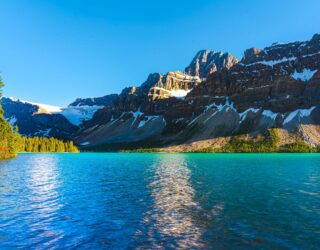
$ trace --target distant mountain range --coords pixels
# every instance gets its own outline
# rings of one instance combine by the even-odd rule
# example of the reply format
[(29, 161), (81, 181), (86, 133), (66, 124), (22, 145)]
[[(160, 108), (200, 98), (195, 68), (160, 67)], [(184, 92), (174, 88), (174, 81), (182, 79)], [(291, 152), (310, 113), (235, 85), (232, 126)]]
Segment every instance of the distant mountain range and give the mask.
[(72, 139), (73, 134), (76, 133), (83, 122), (90, 120), (96, 111), (108, 105), (110, 105), (117, 95), (110, 95), (105, 97), (97, 98), (79, 99), (64, 108), (60, 107), (42, 104), (25, 101), (13, 98), (2, 97), (2, 105), (5, 112), (5, 116), (12, 126), (18, 126), (21, 134), (28, 136), (52, 136), (61, 139)]
[(264, 134), (271, 128), (278, 128), (281, 136), (281, 143), (287, 143), (298, 137), (310, 145), (315, 146), (320, 144), (320, 35), (316, 34), (309, 41), (281, 44), (277, 43), (263, 49), (252, 48), (245, 51), (241, 60), (227, 53), (204, 50), (199, 52), (184, 71), (171, 71), (164, 75), (157, 73), (150, 74), (145, 82), (138, 87), (126, 87), (119, 95), (115, 94), (98, 98), (78, 99), (66, 108), (59, 108), (7, 98), (2, 99), (6, 119), (14, 125), (18, 125), (21, 132), (26, 135), (50, 136), (72, 139), (81, 147), (87, 149), (104, 150), (134, 147), (164, 147), (173, 151), (188, 151), (209, 146), (214, 147), (221, 145), (231, 136), (241, 134), (254, 138)]

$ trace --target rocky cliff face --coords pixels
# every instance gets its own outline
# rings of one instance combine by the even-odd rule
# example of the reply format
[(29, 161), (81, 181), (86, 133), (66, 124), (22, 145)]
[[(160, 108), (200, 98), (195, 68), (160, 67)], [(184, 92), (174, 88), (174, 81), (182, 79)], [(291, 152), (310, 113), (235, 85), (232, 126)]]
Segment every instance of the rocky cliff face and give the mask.
[(302, 42), (295, 42), (287, 44), (275, 44), (262, 50), (255, 48), (249, 49), (245, 51), (243, 59), (237, 64), (229, 70), (225, 70), (211, 75), (206, 82), (193, 91), (193, 97), (200, 97), (204, 95), (217, 96), (229, 96), (239, 110), (244, 110), (251, 107), (269, 109), (276, 111), (285, 112), (299, 108), (308, 107), (319, 103), (319, 88), (320, 46), (319, 35), (315, 35), (310, 41)]
[(118, 94), (111, 94), (102, 97), (92, 98), (79, 98), (77, 99), (68, 106), (72, 106), (75, 107), (84, 106), (107, 106), (112, 104), (112, 102), (118, 98)]
[(94, 114), (93, 119), (85, 123), (83, 128), (76, 135), (75, 140), (81, 145), (97, 145), (109, 143), (127, 143), (150, 139), (159, 136), (166, 125), (166, 122), (163, 115), (170, 108), (170, 104), (181, 102), (193, 88), (202, 82), (200, 78), (196, 76), (192, 76), (180, 71), (174, 71), (163, 75), (158, 73), (150, 74), (145, 82), (138, 87), (129, 87), (124, 89), (116, 100), (112, 104), (98, 111)]
[(218, 52), (207, 50), (203, 50), (199, 52), (198, 52), (190, 64), (185, 70), (186, 73), (193, 76), (198, 76), (201, 78), (206, 78), (208, 75), (218, 71), (221, 71), (223, 69), (229, 69), (238, 62), (238, 59), (229, 53)]

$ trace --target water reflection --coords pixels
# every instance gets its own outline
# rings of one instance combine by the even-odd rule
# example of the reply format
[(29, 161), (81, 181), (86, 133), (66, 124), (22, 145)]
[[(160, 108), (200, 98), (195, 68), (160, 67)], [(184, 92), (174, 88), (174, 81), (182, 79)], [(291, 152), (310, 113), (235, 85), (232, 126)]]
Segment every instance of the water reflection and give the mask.
[(0, 162), (0, 249), (159, 249), (312, 249), (318, 249), (320, 237), (319, 225), (320, 155), (250, 155), (152, 154), (88, 154), (70, 155), (22, 154), (18, 158), (5, 162)]
[(161, 155), (152, 167), (153, 177), (151, 177), (149, 186), (154, 203), (152, 208), (146, 213), (142, 223), (143, 229), (137, 232), (137, 237), (141, 239), (145, 237), (152, 248), (191, 248), (204, 246), (201, 238), (203, 230), (195, 220), (195, 216), (200, 210), (199, 204), (194, 200), (195, 192), (190, 183), (190, 171), (187, 166), (184, 155)]
[[(31, 193), (30, 198), (31, 204), (35, 206), (41, 214), (44, 213), (49, 213), (53, 212), (58, 209), (59, 205), (58, 200), (58, 194), (57, 189), (59, 185), (58, 174), (56, 169), (57, 163), (57, 158), (53, 155), (49, 155), (45, 157), (34, 157), (32, 164), (32, 166), (29, 170), (29, 176), (27, 186)], [(55, 206), (50, 205), (55, 202)]]
[(62, 205), (60, 202), (58, 189), (60, 185), (57, 167), (59, 163), (57, 155), (43, 155), (32, 158), (31, 166), (28, 173), (28, 179), (27, 186), (29, 194), (28, 197), (30, 206), (29, 210), (31, 216), (27, 217), (30, 222), (27, 222), (30, 227), (30, 231), (34, 238), (41, 241), (41, 237), (52, 238), (50, 242), (52, 244), (60, 238), (63, 237), (63, 232), (58, 232), (50, 227), (50, 222), (56, 220), (58, 216), (58, 212)]

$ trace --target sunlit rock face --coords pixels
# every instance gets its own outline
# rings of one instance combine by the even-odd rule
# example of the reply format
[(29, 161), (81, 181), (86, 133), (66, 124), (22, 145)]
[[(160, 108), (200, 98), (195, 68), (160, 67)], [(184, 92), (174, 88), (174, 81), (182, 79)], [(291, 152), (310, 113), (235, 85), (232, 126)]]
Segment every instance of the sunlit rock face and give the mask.
[(173, 71), (175, 72), (170, 72), (165, 75), (158, 75), (157, 80), (151, 83), (147, 81), (143, 86), (148, 85), (150, 86), (147, 96), (152, 100), (163, 99), (174, 97), (177, 98), (183, 98), (197, 85), (201, 83), (201, 79), (196, 76), (191, 76), (179, 71)]

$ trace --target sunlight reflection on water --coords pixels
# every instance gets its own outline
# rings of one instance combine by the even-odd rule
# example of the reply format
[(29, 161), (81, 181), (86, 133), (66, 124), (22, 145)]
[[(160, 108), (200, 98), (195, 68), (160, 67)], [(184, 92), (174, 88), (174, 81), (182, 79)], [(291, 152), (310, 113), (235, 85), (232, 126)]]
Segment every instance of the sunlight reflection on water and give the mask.
[(153, 248), (164, 247), (164, 242), (169, 242), (166, 247), (183, 249), (192, 248), (199, 248), (203, 246), (201, 238), (204, 229), (199, 226), (193, 215), (197, 213), (201, 209), (199, 204), (194, 201), (195, 192), (190, 183), (190, 173), (184, 155), (165, 155), (157, 158), (157, 162), (153, 164), (149, 170), (152, 174), (148, 187), (151, 191), (151, 195), (154, 203), (152, 209), (146, 212), (143, 219), (143, 224), (144, 230), (137, 232), (137, 236), (147, 235), (148, 240)]
[(60, 203), (58, 189), (60, 185), (58, 168), (59, 160), (57, 155), (48, 155), (32, 158), (30, 164), (31, 166), (26, 173), (28, 177), (26, 184), (30, 194), (27, 196), (32, 214), (27, 221), (27, 223), (30, 227), (30, 233), (32, 236), (34, 242), (41, 242), (44, 237), (52, 239), (47, 242), (47, 245), (52, 244), (64, 236), (62, 230), (57, 231), (51, 228), (50, 227), (50, 223), (59, 217), (59, 210), (62, 206), (61, 201)]

